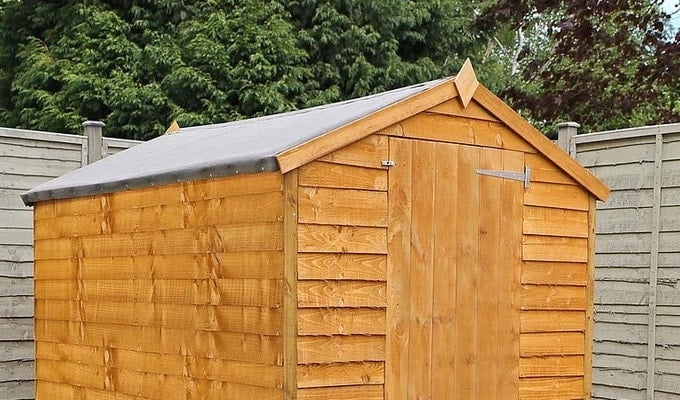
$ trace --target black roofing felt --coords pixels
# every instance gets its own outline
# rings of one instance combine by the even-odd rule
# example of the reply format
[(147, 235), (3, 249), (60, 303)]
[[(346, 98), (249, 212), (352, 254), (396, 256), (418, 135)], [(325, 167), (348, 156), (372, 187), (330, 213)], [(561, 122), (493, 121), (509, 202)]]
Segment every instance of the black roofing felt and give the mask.
[(21, 196), (25, 204), (30, 205), (40, 201), (85, 196), (206, 178), (280, 170), (275, 156), (285, 151), (439, 84), (443, 79), (402, 88), (374, 95), (312, 108), (251, 119), (211, 125), (183, 128), (178, 132), (153, 139), (37, 186)]

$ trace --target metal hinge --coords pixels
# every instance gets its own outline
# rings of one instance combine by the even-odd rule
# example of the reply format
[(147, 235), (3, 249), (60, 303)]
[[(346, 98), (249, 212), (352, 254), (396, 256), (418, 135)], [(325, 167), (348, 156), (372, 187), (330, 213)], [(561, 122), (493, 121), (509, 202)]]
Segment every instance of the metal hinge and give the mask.
[(530, 185), (531, 173), (530, 167), (525, 167), (524, 172), (517, 172), (497, 170), (491, 170), (477, 169), (476, 172), (481, 175), (497, 177), (505, 179), (509, 179), (519, 181), (524, 183), (524, 188), (528, 189)]
[(385, 167), (389, 167), (394, 166), (396, 165), (395, 161), (391, 160), (384, 160), (382, 161), (381, 162), (381, 166)]

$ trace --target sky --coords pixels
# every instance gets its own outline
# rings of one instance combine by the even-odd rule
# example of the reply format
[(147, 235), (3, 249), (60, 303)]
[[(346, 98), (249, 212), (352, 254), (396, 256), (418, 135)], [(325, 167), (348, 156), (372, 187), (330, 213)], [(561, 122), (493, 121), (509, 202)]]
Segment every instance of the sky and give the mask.
[(676, 31), (680, 26), (680, 0), (665, 0), (662, 6), (665, 12), (671, 15), (671, 23)]

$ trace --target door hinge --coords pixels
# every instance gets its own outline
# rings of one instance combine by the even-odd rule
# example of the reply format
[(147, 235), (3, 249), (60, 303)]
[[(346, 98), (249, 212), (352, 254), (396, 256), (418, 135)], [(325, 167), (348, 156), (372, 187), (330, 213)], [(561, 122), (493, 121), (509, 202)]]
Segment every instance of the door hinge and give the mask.
[(476, 172), (481, 175), (483, 175), (519, 181), (524, 183), (524, 188), (528, 189), (530, 185), (531, 175), (531, 171), (530, 167), (525, 167), (524, 172), (517, 172), (498, 170), (493, 170), (477, 169)]
[(381, 162), (381, 166), (385, 167), (389, 167), (394, 166), (396, 165), (395, 161), (391, 160), (384, 160), (382, 161)]

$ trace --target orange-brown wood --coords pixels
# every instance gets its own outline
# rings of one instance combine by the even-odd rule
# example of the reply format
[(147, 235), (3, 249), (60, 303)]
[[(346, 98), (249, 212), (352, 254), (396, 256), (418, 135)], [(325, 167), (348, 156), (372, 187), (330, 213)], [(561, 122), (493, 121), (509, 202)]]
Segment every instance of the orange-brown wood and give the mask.
[(447, 79), (435, 86), (359, 119), (277, 155), (277, 160), (283, 173), (287, 172), (363, 138), (396, 122), (405, 119), (426, 109), (453, 98), (458, 95), (452, 79)]
[[(282, 180), (280, 174), (258, 174), (254, 175), (175, 184), (154, 188), (46, 203), (38, 213), (36, 243), (36, 370), (38, 399), (160, 399), (212, 398), (283, 399), (283, 310), (284, 246)], [(297, 331), (297, 318), (293, 318), (292, 329)]]
[(457, 264), (456, 257), (452, 257), (451, 251), (456, 248), (457, 242), (456, 230), (451, 228), (456, 224), (458, 205), (458, 193), (456, 184), (458, 171), (458, 154), (459, 146), (453, 145), (438, 145), (436, 149), (434, 211), (437, 216), (434, 221), (434, 235), (435, 241), (433, 275), (433, 290), (432, 357), (433, 368), (432, 381), (432, 398), (446, 398), (455, 384), (455, 351), (442, 351), (438, 350), (448, 348), (455, 342), (456, 310), (456, 284)]
[(389, 170), (388, 250), (387, 265), (388, 278), (387, 283), (388, 302), (387, 307), (387, 357), (385, 383), (386, 398), (392, 400), (407, 399), (408, 393), (409, 349), (409, 336), (410, 314), (408, 299), (410, 291), (409, 279), (410, 275), (410, 266), (411, 250), (410, 242), (411, 232), (412, 198), (412, 141), (403, 139), (390, 139), (390, 157), (397, 164)]

